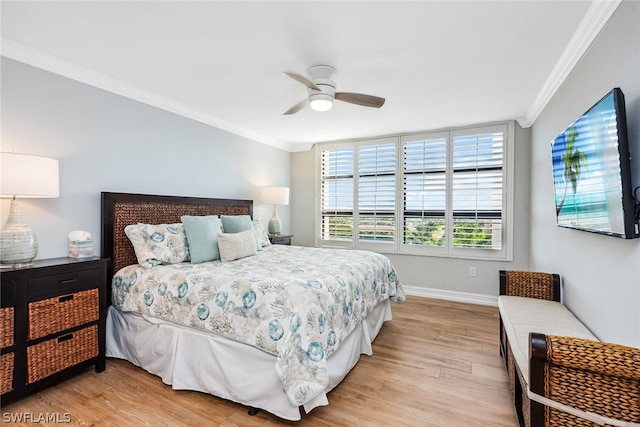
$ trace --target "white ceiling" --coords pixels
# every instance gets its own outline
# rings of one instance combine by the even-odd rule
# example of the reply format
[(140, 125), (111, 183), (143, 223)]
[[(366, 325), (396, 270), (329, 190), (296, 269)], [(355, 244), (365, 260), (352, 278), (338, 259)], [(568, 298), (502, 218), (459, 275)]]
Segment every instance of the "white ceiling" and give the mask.
[[(573, 1), (359, 1), (323, 2), (301, 1), (275, 2), (216, 1), (58, 2), (2, 1), (2, 55), (43, 68), (290, 151), (304, 150), (315, 142), (414, 132), (517, 118), (525, 128), (533, 122), (542, 108), (620, 2)], [(324, 64), (337, 68), (337, 90), (369, 94), (387, 98), (381, 110), (336, 102), (332, 111), (321, 113), (307, 109), (286, 117), (282, 113), (306, 97), (306, 87), (285, 75), (283, 70), (305, 75), (308, 66)]]

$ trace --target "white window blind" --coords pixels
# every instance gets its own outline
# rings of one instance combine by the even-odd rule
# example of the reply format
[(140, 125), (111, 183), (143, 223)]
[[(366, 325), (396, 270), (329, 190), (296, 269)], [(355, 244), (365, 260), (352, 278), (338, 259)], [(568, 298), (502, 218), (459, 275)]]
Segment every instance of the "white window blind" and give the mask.
[(354, 247), (384, 252), (486, 259), (510, 259), (512, 255), (512, 233), (510, 229), (508, 200), (512, 200), (507, 175), (513, 159), (506, 156), (508, 144), (513, 134), (513, 127), (507, 124), (400, 136), (374, 140), (324, 144), (319, 149), (321, 169), (321, 204), (320, 245)]
[(353, 239), (354, 183), (354, 148), (344, 148), (321, 150), (321, 240), (349, 240)]
[(452, 155), (452, 207), (453, 223), (452, 246), (458, 248), (493, 249), (498, 251), (502, 248), (503, 190), (503, 164), (504, 132), (494, 132), (477, 134), (457, 135), (453, 136)]
[(404, 204), (403, 223), (404, 243), (408, 245), (437, 246), (444, 246), (446, 227), (445, 219), (446, 207), (446, 176), (447, 154), (447, 140), (444, 136), (434, 138), (420, 138), (413, 140), (405, 140), (403, 147), (404, 167), (403, 174)]
[(396, 153), (396, 143), (385, 143), (373, 145), (360, 145), (358, 154), (358, 240), (363, 241), (380, 241), (391, 242), (395, 241), (396, 216), (395, 211)]

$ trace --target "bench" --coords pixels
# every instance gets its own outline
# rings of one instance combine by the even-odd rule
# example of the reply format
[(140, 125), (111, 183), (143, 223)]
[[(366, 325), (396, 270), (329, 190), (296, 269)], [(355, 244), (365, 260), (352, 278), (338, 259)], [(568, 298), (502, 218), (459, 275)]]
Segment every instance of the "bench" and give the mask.
[(631, 426), (640, 424), (640, 349), (614, 344), (600, 342), (560, 301), (560, 277), (556, 274), (502, 270), (500, 274), (500, 295), (498, 301), (500, 320), (500, 352), (505, 362), (509, 383), (520, 425), (527, 427), (556, 426), (581, 426), (612, 425)]

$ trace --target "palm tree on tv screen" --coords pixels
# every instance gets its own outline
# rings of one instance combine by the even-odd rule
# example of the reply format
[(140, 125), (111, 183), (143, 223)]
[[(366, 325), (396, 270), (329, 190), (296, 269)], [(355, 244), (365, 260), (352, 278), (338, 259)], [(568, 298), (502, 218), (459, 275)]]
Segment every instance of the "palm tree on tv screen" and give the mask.
[(578, 181), (580, 177), (582, 165), (587, 169), (587, 159), (584, 153), (578, 149), (575, 148), (575, 142), (578, 136), (578, 133), (574, 126), (567, 131), (565, 153), (561, 156), (564, 164), (564, 175), (565, 187), (563, 196), (561, 201), (557, 207), (557, 214), (559, 215), (565, 201), (567, 193), (568, 184), (570, 181), (574, 196), (576, 193)]

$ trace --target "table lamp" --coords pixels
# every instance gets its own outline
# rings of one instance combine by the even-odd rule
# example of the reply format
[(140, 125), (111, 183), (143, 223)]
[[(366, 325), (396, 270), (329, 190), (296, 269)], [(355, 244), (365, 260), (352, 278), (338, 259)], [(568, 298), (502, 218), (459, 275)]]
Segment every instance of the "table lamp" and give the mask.
[(289, 205), (289, 188), (285, 187), (261, 187), (261, 201), (264, 203), (273, 203), (274, 207), (273, 214), (268, 224), (268, 230), (269, 234), (279, 235), (282, 231), (281, 219), (278, 217), (277, 206), (278, 204), (283, 205)]
[(18, 198), (53, 198), (59, 196), (59, 168), (58, 161), (54, 159), (24, 154), (0, 152), (0, 197), (12, 199), (9, 214), (6, 222), (0, 233), (0, 264), (18, 266), (31, 263), (38, 253), (38, 242), (34, 232), (23, 220), (17, 201)]

